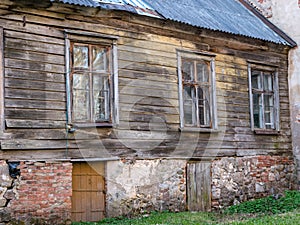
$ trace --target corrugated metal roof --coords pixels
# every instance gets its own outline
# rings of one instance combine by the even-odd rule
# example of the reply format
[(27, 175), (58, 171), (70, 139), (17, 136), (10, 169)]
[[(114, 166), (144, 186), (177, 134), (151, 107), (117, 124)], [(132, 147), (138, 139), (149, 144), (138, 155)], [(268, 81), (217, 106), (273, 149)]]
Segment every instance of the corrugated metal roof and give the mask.
[(117, 10), (126, 11), (142, 15), (150, 16), (155, 17), (160, 17), (156, 12), (149, 4), (142, 0), (49, 0), (52, 2), (61, 2), (66, 4), (70, 4), (83, 6), (90, 7), (99, 7), (104, 9)]
[(85, 6), (90, 7), (100, 7), (105, 9), (122, 10), (144, 15), (149, 16), (153, 16), (167, 19), (183, 23), (202, 28), (234, 34), (272, 42), (291, 46), (294, 44), (289, 42), (291, 39), (280, 36), (283, 32), (276, 32), (268, 26), (259, 18), (255, 15), (237, 0), (51, 0), (65, 3)]
[(212, 30), (225, 32), (249, 37), (273, 42), (288, 45), (290, 44), (264, 23), (237, 0), (174, 0), (170, 1), (156, 0), (151, 0), (151, 5), (155, 10), (166, 18), (172, 20), (188, 24), (195, 26)]

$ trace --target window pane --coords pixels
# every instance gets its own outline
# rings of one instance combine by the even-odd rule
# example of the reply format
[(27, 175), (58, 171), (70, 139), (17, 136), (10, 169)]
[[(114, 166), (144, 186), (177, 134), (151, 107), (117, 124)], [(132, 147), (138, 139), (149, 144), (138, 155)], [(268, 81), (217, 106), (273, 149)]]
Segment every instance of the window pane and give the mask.
[(264, 98), (264, 108), (265, 118), (265, 122), (266, 128), (270, 128), (268, 129), (274, 128), (274, 106), (273, 95), (265, 95)]
[(194, 63), (189, 61), (183, 61), (182, 66), (182, 79), (185, 81), (190, 81), (194, 80)]
[(253, 111), (254, 123), (254, 127), (257, 128), (262, 128), (262, 109), (261, 94), (255, 94), (254, 92), (253, 97)]
[(268, 73), (265, 73), (263, 77), (264, 77), (264, 90), (267, 91), (272, 91), (273, 89), (272, 74)]
[(87, 69), (88, 67), (88, 46), (76, 46), (75, 44), (73, 51), (73, 57), (74, 67), (76, 68), (80, 68)]
[(197, 65), (197, 81), (200, 82), (209, 82), (209, 71), (208, 64), (203, 61), (204, 62), (198, 62)]
[(252, 84), (252, 88), (255, 89), (261, 89), (261, 83), (260, 72), (258, 71), (252, 71), (251, 82)]
[(210, 96), (209, 94), (210, 92), (208, 87), (198, 87), (198, 99), (199, 115), (199, 119), (200, 125), (206, 126), (210, 126)]
[(88, 74), (73, 74), (73, 89), (81, 89), (88, 90), (89, 88), (88, 89), (89, 83), (89, 78)]
[(193, 88), (190, 86), (184, 86), (183, 100), (184, 114), (184, 120), (185, 124), (193, 125), (193, 114), (196, 114), (194, 113), (193, 100)]
[(93, 57), (92, 62), (94, 72), (95, 71), (107, 71), (108, 69), (108, 65), (107, 50), (104, 48), (94, 46), (93, 49)]
[(94, 107), (94, 120), (97, 121), (106, 121), (110, 120), (110, 90), (109, 81), (107, 76), (94, 75), (93, 78), (93, 85), (94, 91), (93, 89)]
[(73, 90), (73, 119), (76, 121), (80, 122), (84, 122), (89, 120), (89, 109), (90, 105), (89, 98), (89, 92), (84, 90), (75, 90), (77, 89)]
[(72, 98), (73, 102), (73, 118), (74, 120), (79, 122), (81, 121), (85, 121), (89, 120), (89, 111), (90, 106), (89, 93), (89, 76), (86, 74), (74, 74), (73, 77), (73, 94)]

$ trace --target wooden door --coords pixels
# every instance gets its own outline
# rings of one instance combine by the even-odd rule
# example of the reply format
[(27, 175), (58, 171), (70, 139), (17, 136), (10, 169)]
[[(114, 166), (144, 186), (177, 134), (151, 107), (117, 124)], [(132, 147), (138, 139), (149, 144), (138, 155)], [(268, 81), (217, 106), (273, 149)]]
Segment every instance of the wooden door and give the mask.
[[(104, 218), (105, 214), (105, 186), (104, 173), (105, 169), (104, 167), (104, 163), (92, 163), (94, 164), (86, 163), (73, 163), (72, 186), (73, 190), (72, 195), (72, 221), (76, 221), (91, 222), (98, 221)], [(92, 169), (96, 167), (96, 171)]]
[(188, 210), (193, 211), (210, 211), (211, 207), (211, 163), (209, 162), (192, 162), (187, 164), (187, 200)]

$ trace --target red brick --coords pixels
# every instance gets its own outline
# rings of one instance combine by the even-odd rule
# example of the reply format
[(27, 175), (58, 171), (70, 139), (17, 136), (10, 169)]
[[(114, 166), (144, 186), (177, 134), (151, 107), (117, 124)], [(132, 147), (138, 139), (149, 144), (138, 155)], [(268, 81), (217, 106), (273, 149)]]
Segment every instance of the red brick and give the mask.
[[(44, 163), (20, 162), (21, 181), (18, 189), (19, 199), (10, 201), (13, 214), (16, 218), (27, 218), (30, 216), (34, 218), (42, 219), (46, 220), (50, 218), (58, 218), (62, 224), (62, 222), (70, 218), (72, 187), (72, 163)], [(58, 192), (57, 187), (61, 187)], [(53, 187), (53, 185), (57, 186)]]

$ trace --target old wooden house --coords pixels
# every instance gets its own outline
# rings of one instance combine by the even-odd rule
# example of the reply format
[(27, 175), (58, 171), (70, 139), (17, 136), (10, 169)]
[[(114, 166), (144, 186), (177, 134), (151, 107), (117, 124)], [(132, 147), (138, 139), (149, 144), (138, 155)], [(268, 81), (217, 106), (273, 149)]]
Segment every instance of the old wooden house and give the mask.
[(67, 221), (96, 221), (106, 217), (135, 214), (154, 210), (191, 211), (219, 209), (232, 204), (294, 188), (295, 180), (295, 168), (291, 141), (288, 76), (288, 52), (296, 43), (242, 0), (188, 0), (184, 1), (130, 0), (2, 0), (0, 4), (0, 203), (0, 223), (14, 220), (40, 224), (44, 221), (53, 224), (61, 224)]

